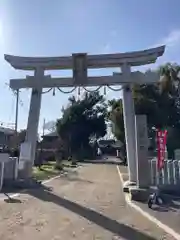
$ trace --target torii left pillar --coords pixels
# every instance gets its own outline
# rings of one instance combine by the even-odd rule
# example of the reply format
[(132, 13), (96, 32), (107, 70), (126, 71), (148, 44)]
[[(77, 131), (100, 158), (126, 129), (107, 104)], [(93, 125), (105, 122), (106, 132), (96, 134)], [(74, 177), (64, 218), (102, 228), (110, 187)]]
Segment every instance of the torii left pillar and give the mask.
[(23, 171), (23, 174), (25, 178), (28, 178), (32, 176), (32, 166), (33, 166), (36, 154), (36, 147), (38, 138), (37, 133), (38, 133), (38, 129), (40, 113), (41, 106), (42, 92), (42, 83), (44, 75), (44, 70), (40, 68), (37, 68), (35, 71), (35, 76), (34, 76), (37, 82), (39, 83), (37, 88), (33, 88), (31, 94), (30, 106), (29, 111), (28, 122), (27, 126), (26, 139), (25, 141), (29, 143), (31, 147), (31, 158), (29, 162), (26, 162), (25, 167)]
[[(124, 86), (123, 91), (123, 111), (124, 125), (125, 131), (126, 145), (127, 157), (128, 167), (129, 181), (127, 181), (124, 185), (124, 191), (126, 191), (125, 189), (132, 185), (135, 185), (137, 181), (137, 172), (136, 151), (136, 146), (135, 125), (135, 116), (134, 103), (132, 91), (131, 86), (131, 84), (129, 85)], [(131, 69), (129, 65), (125, 64), (121, 67), (121, 69), (122, 73), (126, 79), (130, 79)]]

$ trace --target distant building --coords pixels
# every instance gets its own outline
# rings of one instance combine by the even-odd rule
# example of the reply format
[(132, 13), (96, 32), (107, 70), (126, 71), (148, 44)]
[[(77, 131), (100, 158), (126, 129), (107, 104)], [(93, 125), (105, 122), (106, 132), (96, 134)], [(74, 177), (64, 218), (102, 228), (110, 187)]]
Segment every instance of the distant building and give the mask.
[(7, 128), (0, 126), (0, 147), (5, 146), (9, 146), (12, 136), (15, 134), (15, 130), (11, 129), (12, 128)]
[(117, 155), (117, 151), (118, 151), (122, 150), (123, 146), (123, 143), (121, 141), (117, 141), (113, 139), (110, 139), (106, 140), (102, 139), (98, 141), (98, 147), (101, 149), (102, 153), (102, 154), (106, 154), (113, 155), (113, 156)]
[(123, 147), (123, 143), (120, 141), (119, 140), (117, 141), (113, 139), (111, 139), (105, 140), (103, 139), (98, 141), (98, 146), (101, 148), (111, 147), (115, 149), (121, 149)]
[(58, 134), (55, 130), (54, 132), (49, 133), (43, 136), (40, 137), (42, 137), (42, 141), (40, 142), (41, 148), (48, 149), (54, 149), (58, 148), (58, 147), (60, 143)]
[(57, 139), (59, 137), (57, 132), (55, 131), (53, 132), (49, 132), (51, 133), (45, 134), (44, 136), (40, 136), (44, 139), (48, 139), (46, 140), (51, 139)]
[(63, 147), (61, 139), (60, 140), (59, 136), (56, 131), (49, 133), (43, 136), (41, 136), (42, 140), (42, 141), (39, 142), (37, 148), (37, 152), (36, 157), (35, 164), (40, 161), (46, 161), (55, 160), (55, 156), (57, 152), (58, 151), (62, 149), (63, 149)]

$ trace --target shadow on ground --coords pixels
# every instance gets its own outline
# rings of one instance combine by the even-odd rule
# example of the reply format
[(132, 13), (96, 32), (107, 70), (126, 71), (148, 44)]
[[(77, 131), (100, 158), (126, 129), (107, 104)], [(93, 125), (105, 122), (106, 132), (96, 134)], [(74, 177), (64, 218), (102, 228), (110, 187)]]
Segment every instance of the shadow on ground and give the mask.
[[(70, 169), (64, 169), (57, 174), (58, 173), (54, 174), (54, 172), (50, 170), (52, 169), (43, 169), (40, 173), (45, 175), (46, 177), (45, 179), (44, 176), (37, 178), (33, 177), (32, 179), (27, 180), (27, 181), (23, 179), (11, 180), (5, 182), (1, 191), (0, 192), (0, 199), (16, 193), (19, 192), (23, 191), (27, 191), (29, 189), (33, 189), (39, 187), (39, 185), (43, 180), (47, 180), (53, 177), (58, 176), (62, 179), (69, 181), (73, 181), (80, 182), (88, 184), (93, 184), (93, 182), (92, 181), (88, 181), (78, 176), (78, 172), (73, 168), (73, 169), (68, 168)], [(77, 165), (80, 166), (82, 165)]]
[(53, 202), (54, 203), (61, 207), (63, 207), (71, 211), (92, 222), (109, 231), (118, 236), (128, 240), (136, 240), (134, 239), (143, 240), (155, 240), (155, 238), (150, 236), (122, 223), (120, 223), (96, 211), (85, 207), (70, 200), (58, 196), (51, 191), (53, 190), (42, 185), (39, 189), (29, 190), (28, 193), (33, 196), (43, 201)]

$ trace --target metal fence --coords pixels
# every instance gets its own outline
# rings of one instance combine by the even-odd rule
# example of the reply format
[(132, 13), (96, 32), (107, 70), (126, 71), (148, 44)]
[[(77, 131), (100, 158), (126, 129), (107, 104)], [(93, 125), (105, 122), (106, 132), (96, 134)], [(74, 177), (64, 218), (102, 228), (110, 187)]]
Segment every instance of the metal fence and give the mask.
[(164, 166), (162, 170), (158, 171), (157, 166), (157, 159), (155, 158), (150, 160), (149, 159), (149, 164), (151, 176), (151, 185), (154, 186), (158, 186), (159, 189), (171, 191), (176, 191), (180, 192), (180, 161), (178, 160), (165, 160), (164, 162)]

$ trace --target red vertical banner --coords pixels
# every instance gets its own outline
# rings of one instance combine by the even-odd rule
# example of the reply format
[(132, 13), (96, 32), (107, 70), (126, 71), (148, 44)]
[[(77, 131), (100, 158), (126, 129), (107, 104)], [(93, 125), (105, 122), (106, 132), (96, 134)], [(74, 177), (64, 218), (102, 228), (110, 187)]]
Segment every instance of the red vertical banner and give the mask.
[(157, 164), (158, 170), (161, 170), (162, 169), (164, 165), (165, 155), (166, 146), (167, 136), (167, 130), (157, 130), (157, 145), (158, 153)]

